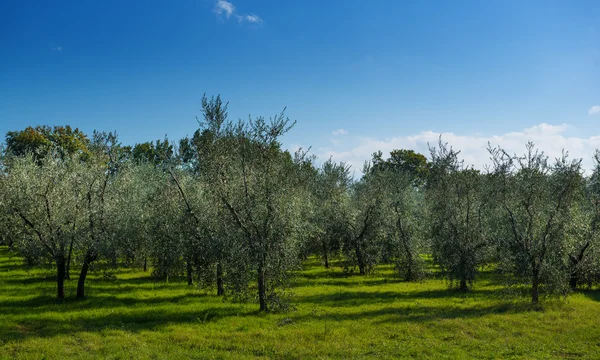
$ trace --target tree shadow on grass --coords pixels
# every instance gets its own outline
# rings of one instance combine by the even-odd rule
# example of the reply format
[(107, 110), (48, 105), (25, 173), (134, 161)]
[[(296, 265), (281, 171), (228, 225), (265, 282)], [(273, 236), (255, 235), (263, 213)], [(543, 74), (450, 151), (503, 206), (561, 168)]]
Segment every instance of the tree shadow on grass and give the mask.
[(426, 306), (418, 304), (406, 304), (395, 306), (384, 307), (379, 309), (350, 313), (339, 313), (322, 311), (321, 313), (304, 315), (294, 317), (294, 321), (298, 322), (310, 320), (317, 318), (322, 320), (341, 321), (349, 321), (376, 320), (377, 324), (394, 323), (401, 323), (412, 322), (416, 323), (435, 322), (446, 319), (462, 319), (477, 318), (495, 314), (511, 314), (530, 312), (543, 310), (543, 306), (526, 303), (507, 302), (494, 305), (482, 306), (461, 307), (451, 306)]
[(21, 315), (27, 315), (42, 314), (50, 312), (70, 313), (74, 313), (87, 310), (96, 310), (110, 308), (119, 308), (124, 307), (128, 308), (137, 307), (167, 305), (189, 304), (200, 305), (215, 301), (215, 297), (192, 293), (188, 293), (183, 295), (142, 297), (136, 296), (115, 296), (105, 295), (89, 297), (84, 299), (68, 298), (64, 300), (59, 300), (49, 295), (45, 295), (24, 299), (8, 300), (0, 301), (0, 314)]
[(309, 279), (298, 278), (293, 281), (294, 286), (298, 287), (311, 286), (326, 286), (349, 287), (379, 286), (401, 283), (403, 282), (401, 279), (395, 278), (367, 277), (361, 278), (354, 277), (340, 280), (335, 280), (328, 278), (315, 279), (307, 280)]
[(404, 292), (400, 291), (375, 291), (371, 292), (359, 291), (340, 291), (335, 293), (301, 296), (297, 299), (299, 303), (318, 304), (334, 307), (350, 307), (383, 303), (389, 303), (398, 301), (415, 300), (440, 299), (445, 299), (449, 300), (454, 299), (464, 299), (469, 298), (486, 300), (500, 298), (500, 292), (495, 290), (479, 289), (470, 291), (466, 293), (448, 289), (438, 289), (432, 290), (416, 291), (412, 290)]
[(588, 298), (595, 301), (600, 302), (600, 289), (590, 290), (587, 289), (583, 290), (577, 290), (584, 295)]
[(19, 320), (17, 324), (4, 322), (0, 326), (0, 341), (20, 341), (32, 337), (43, 337), (48, 338), (65, 334), (74, 334), (80, 332), (99, 332), (107, 330), (120, 330), (134, 332), (149, 330), (155, 330), (173, 324), (196, 324), (200, 325), (216, 321), (226, 317), (255, 315), (256, 312), (233, 306), (224, 306), (222, 307), (206, 307), (196, 310), (184, 310), (173, 308), (166, 310), (156, 309), (156, 308), (123, 312), (116, 311), (98, 316), (89, 313), (79, 317), (70, 317), (63, 319), (52, 318), (41, 316), (33, 318), (26, 318)]

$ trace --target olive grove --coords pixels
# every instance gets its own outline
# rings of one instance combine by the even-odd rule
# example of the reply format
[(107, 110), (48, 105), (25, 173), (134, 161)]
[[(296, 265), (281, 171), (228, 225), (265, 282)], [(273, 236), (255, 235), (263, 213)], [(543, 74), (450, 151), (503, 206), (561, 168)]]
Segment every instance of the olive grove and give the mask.
[(441, 141), (430, 149), (429, 157), (407, 149), (393, 150), (387, 158), (380, 152), (374, 153), (357, 178), (348, 164), (327, 159), (321, 163), (307, 151), (288, 152), (281, 141), (295, 124), (281, 113), (268, 120), (262, 117), (236, 121), (228, 120), (227, 105), (219, 97), (202, 99), (202, 115), (192, 136), (173, 143), (166, 139), (127, 146), (120, 144), (115, 133), (94, 132), (91, 138), (71, 127), (31, 127), (6, 134), (6, 147), (0, 148), (0, 244), (23, 257), (28, 266), (51, 267), (56, 277), (56, 294), (59, 299), (69, 298), (69, 278), (78, 272), (75, 297), (85, 298), (87, 274), (101, 268), (140, 268), (156, 281), (185, 281), (191, 286), (207, 288), (230, 301), (255, 301), (261, 311), (282, 311), (290, 308), (294, 275), (312, 256), (326, 268), (340, 266), (349, 274), (365, 276), (378, 270), (378, 265), (392, 265), (400, 281), (416, 281), (435, 276), (447, 279), (449, 287), (468, 292), (476, 283), (480, 269), (485, 266), (501, 274), (510, 285), (528, 289), (532, 303), (547, 295), (565, 294), (585, 286), (596, 286), (600, 281), (600, 154), (594, 154), (594, 168), (585, 173), (580, 159), (570, 160), (566, 153), (553, 161), (529, 143), (522, 157), (490, 146), (490, 167), (478, 170), (460, 160), (460, 153)]

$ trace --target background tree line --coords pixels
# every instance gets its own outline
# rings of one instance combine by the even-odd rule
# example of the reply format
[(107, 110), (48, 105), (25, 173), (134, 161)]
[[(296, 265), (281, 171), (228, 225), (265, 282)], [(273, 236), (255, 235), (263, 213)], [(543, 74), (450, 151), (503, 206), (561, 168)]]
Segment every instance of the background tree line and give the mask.
[(430, 257), (452, 288), (468, 292), (484, 265), (502, 274), (508, 286), (527, 288), (534, 303), (543, 295), (563, 294), (582, 286), (592, 287), (600, 278), (598, 223), (600, 216), (600, 153), (594, 154), (595, 165), (586, 177), (580, 159), (570, 160), (566, 153), (552, 161), (529, 143), (520, 156), (489, 146), (491, 164), (484, 172), (469, 166), (460, 159), (460, 153), (442, 142), (430, 148), (429, 158), (410, 150), (394, 150), (386, 157), (379, 151), (364, 165), (362, 178), (354, 179), (347, 164), (326, 160), (319, 167), (308, 151), (289, 152), (281, 148), (280, 138), (294, 126), (282, 113), (268, 120), (261, 117), (244, 121), (230, 121), (221, 98), (202, 98), (203, 115), (193, 136), (173, 144), (167, 139), (126, 146), (119, 143), (116, 133), (94, 132), (91, 137), (68, 126), (37, 126), (7, 133), (0, 160), (0, 242), (23, 256), (29, 266), (54, 266), (56, 273), (58, 298), (65, 298), (65, 281), (78, 272), (77, 297), (84, 297), (87, 273), (96, 268), (138, 267), (165, 281), (183, 274), (188, 283), (215, 289), (217, 294), (235, 301), (255, 300), (262, 311), (285, 310), (290, 307), (290, 280), (308, 256), (318, 256), (327, 268), (336, 260), (348, 273), (369, 274), (380, 264), (392, 264), (403, 281), (419, 281), (432, 274), (425, 261)]

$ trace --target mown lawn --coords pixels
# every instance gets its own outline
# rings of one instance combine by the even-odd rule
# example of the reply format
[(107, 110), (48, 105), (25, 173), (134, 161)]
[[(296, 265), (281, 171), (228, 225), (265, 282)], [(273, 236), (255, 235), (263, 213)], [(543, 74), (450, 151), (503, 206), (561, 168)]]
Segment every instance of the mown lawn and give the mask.
[(258, 314), (256, 304), (233, 304), (179, 281), (155, 284), (147, 273), (119, 269), (115, 279), (103, 277), (102, 272), (92, 273), (88, 283), (88, 298), (82, 302), (74, 299), (76, 280), (67, 281), (68, 300), (61, 304), (54, 299), (55, 287), (52, 270), (27, 270), (18, 257), (11, 257), (6, 248), (0, 248), (0, 358), (37, 359), (91, 358), (110, 359), (269, 358), (309, 359), (316, 358), (528, 358), (600, 358), (600, 291), (577, 292), (567, 300), (552, 300), (537, 308), (530, 307), (527, 299), (506, 299), (497, 278), (491, 274), (484, 274), (476, 283), (473, 291), (465, 295), (448, 290), (445, 281), (435, 279), (413, 284), (404, 283), (394, 278), (390, 270), (382, 267), (376, 274), (364, 277), (344, 274), (339, 267), (325, 271), (317, 261), (308, 263), (298, 277), (295, 288), (297, 311), (281, 314)]

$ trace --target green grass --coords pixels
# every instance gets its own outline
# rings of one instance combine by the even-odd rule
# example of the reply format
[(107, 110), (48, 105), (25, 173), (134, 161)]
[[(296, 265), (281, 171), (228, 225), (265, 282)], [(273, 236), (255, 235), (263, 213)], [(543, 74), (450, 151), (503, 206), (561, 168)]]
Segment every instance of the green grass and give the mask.
[(63, 304), (54, 300), (55, 285), (52, 270), (27, 270), (18, 257), (10, 257), (6, 248), (0, 248), (0, 358), (49, 359), (79, 358), (122, 359), (257, 358), (411, 358), (600, 358), (600, 291), (578, 292), (566, 300), (546, 302), (542, 308), (532, 308), (526, 298), (508, 300), (502, 296), (502, 286), (493, 274), (483, 274), (469, 294), (461, 294), (447, 289), (447, 284), (441, 280), (430, 280), (420, 283), (404, 283), (394, 278), (389, 268), (380, 268), (376, 274), (364, 277), (344, 274), (339, 268), (324, 270), (317, 261), (307, 263), (294, 288), (297, 310), (283, 314), (258, 314), (256, 304), (232, 304), (196, 288), (188, 287), (184, 282), (154, 283), (147, 273), (129, 270), (118, 270), (116, 279), (107, 279), (93, 272), (88, 281), (86, 301), (74, 300), (76, 280), (67, 281), (68, 299)]

